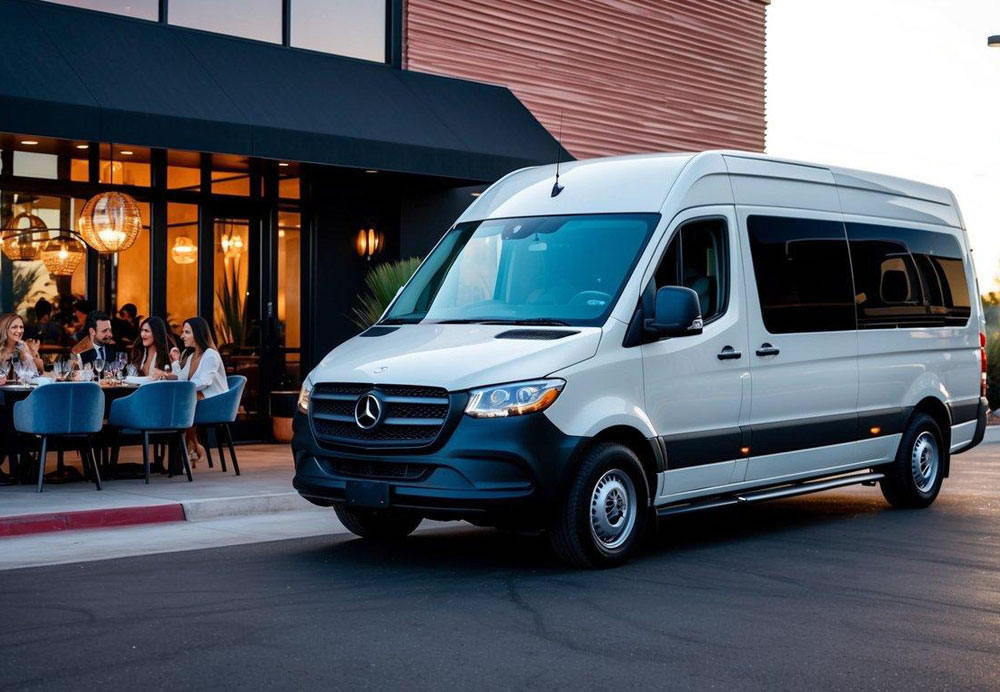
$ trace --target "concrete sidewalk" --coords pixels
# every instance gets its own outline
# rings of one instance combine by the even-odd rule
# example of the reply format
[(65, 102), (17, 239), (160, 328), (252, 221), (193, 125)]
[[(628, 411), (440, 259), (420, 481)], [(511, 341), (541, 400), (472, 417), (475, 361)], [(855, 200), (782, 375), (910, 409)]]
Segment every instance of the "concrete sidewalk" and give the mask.
[[(300, 497), (291, 487), (293, 469), (290, 448), (286, 445), (249, 445), (236, 448), (242, 474), (236, 477), (230, 464), (228, 473), (221, 472), (217, 457), (214, 470), (203, 463), (194, 471), (194, 483), (182, 476), (172, 477), (154, 475), (148, 487), (141, 479), (105, 480), (103, 491), (98, 492), (92, 483), (46, 483), (44, 493), (38, 494), (34, 485), (0, 487), (0, 542), (6, 537), (33, 533), (186, 520), (191, 521), (268, 514), (287, 511), (320, 511)], [(122, 450), (121, 462), (141, 461), (140, 447), (129, 447)], [(79, 461), (74, 454), (66, 453), (66, 462), (79, 468)], [(55, 468), (55, 454), (49, 454), (48, 468)]]

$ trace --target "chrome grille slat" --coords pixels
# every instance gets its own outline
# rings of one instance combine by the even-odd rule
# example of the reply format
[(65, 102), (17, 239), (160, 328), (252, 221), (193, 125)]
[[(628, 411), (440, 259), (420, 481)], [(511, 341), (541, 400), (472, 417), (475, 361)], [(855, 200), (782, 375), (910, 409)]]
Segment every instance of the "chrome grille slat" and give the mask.
[[(451, 409), (449, 394), (446, 389), (422, 386), (343, 383), (318, 383), (313, 388), (309, 415), (316, 437), (320, 442), (350, 446), (375, 447), (415, 447), (426, 446), (435, 440), (446, 422)], [(355, 418), (355, 407), (361, 396), (372, 391), (377, 392), (384, 408), (381, 422), (368, 431), (360, 427)]]

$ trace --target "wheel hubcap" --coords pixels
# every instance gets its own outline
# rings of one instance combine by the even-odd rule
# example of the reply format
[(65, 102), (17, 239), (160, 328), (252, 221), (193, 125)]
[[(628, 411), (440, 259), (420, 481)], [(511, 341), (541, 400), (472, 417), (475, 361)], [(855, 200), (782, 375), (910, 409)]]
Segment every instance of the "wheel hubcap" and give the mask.
[(939, 463), (939, 454), (936, 440), (931, 433), (925, 431), (918, 436), (914, 443), (911, 458), (912, 473), (917, 489), (922, 492), (928, 492), (933, 486), (937, 478)]
[(635, 524), (637, 510), (635, 489), (631, 479), (624, 471), (613, 469), (605, 473), (597, 482), (592, 493), (591, 508), (591, 532), (595, 539), (606, 549), (616, 549), (626, 542), (631, 534)]

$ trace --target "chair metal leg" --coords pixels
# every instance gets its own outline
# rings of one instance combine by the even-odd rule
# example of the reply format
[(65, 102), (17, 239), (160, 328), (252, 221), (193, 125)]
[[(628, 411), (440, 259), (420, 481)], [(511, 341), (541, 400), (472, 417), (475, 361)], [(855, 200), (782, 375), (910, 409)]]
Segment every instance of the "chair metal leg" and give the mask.
[(205, 449), (208, 468), (210, 469), (214, 468), (210, 442), (207, 430), (203, 427), (201, 428), (196, 428), (198, 440)]
[(99, 492), (103, 488), (96, 457), (91, 438), (87, 437), (86, 440), (86, 458), (89, 462), (93, 475), (93, 479)]
[(188, 481), (192, 482), (193, 480), (187, 448), (185, 443), (184, 434), (181, 430), (177, 432), (178, 445), (181, 458)]
[(143, 458), (145, 477), (145, 484), (150, 484), (150, 460), (149, 439), (149, 435), (148, 431), (143, 431), (143, 440), (142, 444), (143, 448)]
[(223, 447), (223, 438), (221, 432), (221, 426), (216, 425), (214, 429), (215, 438), (220, 460), (220, 465), (223, 472), (227, 472), (227, 467)]
[(47, 438), (43, 436), (41, 439), (41, 445), (39, 459), (39, 469), (37, 485), (37, 492), (41, 493), (43, 490), (44, 475), (47, 450)]
[(226, 440), (235, 474), (239, 477), (240, 473), (237, 458), (230, 429), (228, 424), (223, 424), (223, 428), (225, 432)]

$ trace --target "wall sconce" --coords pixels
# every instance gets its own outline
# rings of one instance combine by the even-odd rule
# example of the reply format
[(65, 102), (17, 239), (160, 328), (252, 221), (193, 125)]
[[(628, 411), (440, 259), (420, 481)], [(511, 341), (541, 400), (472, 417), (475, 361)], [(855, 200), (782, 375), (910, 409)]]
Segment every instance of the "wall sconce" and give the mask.
[(171, 258), (176, 264), (183, 265), (191, 264), (197, 261), (198, 248), (187, 236), (180, 236), (175, 239), (171, 252)]
[(357, 235), (356, 244), (356, 248), (359, 256), (363, 257), (370, 261), (372, 257), (378, 254), (382, 251), (384, 243), (384, 234), (373, 227), (366, 229), (361, 229)]

